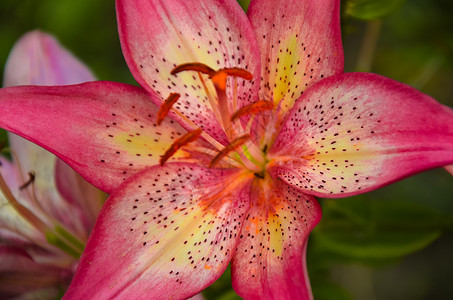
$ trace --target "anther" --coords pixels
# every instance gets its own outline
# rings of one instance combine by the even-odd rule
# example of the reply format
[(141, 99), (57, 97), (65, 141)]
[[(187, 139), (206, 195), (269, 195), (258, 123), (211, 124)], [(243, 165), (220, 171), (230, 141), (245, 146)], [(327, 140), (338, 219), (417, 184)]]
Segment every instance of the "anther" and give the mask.
[(172, 69), (170, 73), (174, 75), (183, 71), (195, 71), (210, 75), (210, 76), (215, 73), (215, 70), (204, 64), (196, 62), (191, 62), (193, 63), (186, 63), (179, 65)]
[(194, 130), (187, 133), (173, 143), (170, 147), (164, 154), (161, 158), (160, 161), (160, 165), (164, 165), (167, 160), (176, 153), (177, 150), (191, 142), (192, 142), (198, 138), (201, 134), (203, 129), (199, 128)]
[(214, 167), (219, 161), (229, 153), (233, 151), (242, 145), (248, 140), (250, 139), (250, 134), (246, 134), (239, 137), (234, 140), (219, 152), (211, 161), (209, 165), (210, 168)]
[(176, 93), (171, 93), (168, 97), (161, 105), (157, 114), (157, 120), (156, 118), (157, 125), (160, 125), (163, 120), (170, 110), (174, 103), (180, 98), (180, 94)]
[(259, 100), (248, 105), (244, 106), (239, 109), (232, 115), (231, 120), (232, 121), (233, 121), (244, 115), (257, 114), (274, 108), (274, 103), (270, 101)]
[(35, 179), (35, 175), (34, 171), (30, 171), (29, 173), (28, 171), (29, 178), (25, 183), (20, 186), (19, 185), (19, 190), (23, 190), (29, 186), (29, 185), (33, 183)]
[(217, 74), (218, 73), (222, 72), (229, 76), (240, 77), (246, 80), (250, 80), (249, 81), (253, 79), (253, 75), (248, 71), (244, 69), (235, 67), (231, 68), (226, 68), (220, 69), (210, 76), (211, 78)]
[(222, 90), (226, 90), (226, 80), (228, 76), (230, 76), (239, 77), (247, 80), (251, 80), (253, 79), (253, 75), (251, 73), (244, 69), (236, 68), (224, 68), (215, 72), (209, 76), (209, 77), (215, 85), (217, 87)]

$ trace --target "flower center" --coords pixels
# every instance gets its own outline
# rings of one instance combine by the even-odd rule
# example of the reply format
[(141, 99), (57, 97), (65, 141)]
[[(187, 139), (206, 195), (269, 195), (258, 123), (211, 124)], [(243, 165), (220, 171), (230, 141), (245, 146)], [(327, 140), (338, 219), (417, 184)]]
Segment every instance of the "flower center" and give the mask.
[[(217, 150), (205, 149), (204, 153), (211, 156), (208, 167), (239, 167), (248, 169), (262, 178), (268, 162), (266, 155), (266, 146), (260, 149), (256, 134), (252, 134), (252, 129), (257, 116), (262, 113), (274, 109), (274, 102), (259, 100), (237, 109), (237, 77), (247, 80), (253, 80), (253, 75), (245, 69), (235, 68), (226, 68), (215, 70), (204, 64), (195, 62), (178, 65), (171, 71), (172, 75), (188, 71), (197, 72), (210, 104), (210, 108), (229, 140), (229, 144), (219, 146), (219, 142), (212, 137), (208, 133), (197, 127), (174, 142), (162, 157), (160, 163), (164, 164), (177, 150), (183, 147), (189, 147), (188, 143), (192, 142), (201, 136)], [(157, 120), (158, 125), (171, 109), (179, 114), (173, 107), (180, 97), (179, 93), (171, 93), (161, 106), (158, 113)], [(232, 96), (227, 95), (227, 77), (233, 77)], [(205, 81), (206, 75), (214, 87), (215, 95), (210, 92), (207, 81)], [(200, 146), (195, 148), (200, 151)]]

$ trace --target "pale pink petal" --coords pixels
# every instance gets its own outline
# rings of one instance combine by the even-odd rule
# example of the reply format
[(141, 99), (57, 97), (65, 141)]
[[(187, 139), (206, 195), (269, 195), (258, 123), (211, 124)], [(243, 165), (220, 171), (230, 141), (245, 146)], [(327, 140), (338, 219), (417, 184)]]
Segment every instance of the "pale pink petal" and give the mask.
[[(81, 210), (77, 203), (69, 203), (66, 198), (62, 198), (57, 188), (56, 175), (57, 158), (52, 154), (46, 150), (24, 139), (13, 134), (8, 135), (15, 165), (20, 173), (18, 184), (9, 186), (13, 194), (18, 201), (29, 209), (49, 226), (53, 227), (54, 225), (52, 218), (56, 220), (74, 233), (82, 240), (87, 240), (89, 229), (84, 226), (85, 212)], [(85, 182), (85, 186), (80, 186), (93, 193), (100, 195), (94, 187)], [(21, 189), (18, 187), (29, 181), (30, 177), (29, 173), (33, 173), (34, 182)], [(80, 176), (68, 167), (67, 172), (73, 176)], [(96, 217), (92, 215), (91, 228)], [(68, 218), (68, 215), (74, 215), (74, 218)], [(88, 198), (87, 201), (92, 199)]]
[(325, 197), (334, 197), (358, 194), (380, 187), (420, 171), (453, 163), (453, 110), (438, 103), (430, 97), (406, 85), (375, 74), (361, 73), (348, 73), (326, 79), (311, 88), (301, 97), (288, 115), (280, 135), (270, 152), (273, 175), (313, 195)]
[[(86, 84), (58, 87), (11, 87), (0, 90), (0, 127), (20, 135), (52, 152), (61, 158), (91, 183), (109, 193), (131, 175), (151, 165), (158, 164), (160, 157), (178, 137), (185, 133), (184, 129), (171, 119), (167, 119), (159, 126), (155, 124), (157, 109), (151, 102), (147, 93), (138, 87), (110, 82), (91, 82)], [(179, 151), (175, 157), (188, 155), (183, 151)]]
[(20, 249), (12, 247), (0, 246), (0, 299), (6, 299), (26, 293), (37, 292), (43, 289), (48, 291), (54, 287), (56, 293), (60, 289), (65, 288), (65, 284), (69, 282), (69, 275), (62, 269), (52, 266), (36, 263), (27, 253)]
[[(28, 242), (32, 241), (39, 245), (43, 245), (47, 244), (45, 238), (40, 231), (33, 226), (19, 213), (14, 205), (9, 202), (4, 189), (0, 186), (0, 226), (3, 230), (1, 236), (1, 240), (5, 241), (21, 239)], [(0, 157), (0, 173), (10, 191), (16, 196), (20, 193), (19, 188), (22, 183), (17, 168), (7, 160)], [(33, 207), (28, 200), (24, 203), (20, 203), (28, 209), (33, 209)]]
[(195, 295), (219, 277), (227, 266), (236, 247), (237, 239), (248, 205), (250, 182), (254, 176), (235, 170), (207, 169), (196, 165), (179, 163), (167, 163), (163, 167), (155, 166), (135, 175), (117, 189), (105, 203), (91, 235), (72, 283), (64, 299), (80, 299), (86, 297), (100, 299), (182, 299)]
[(187, 299), (189, 300), (203, 300), (205, 299), (201, 293), (200, 293), (198, 294), (197, 294), (194, 296), (190, 298)]
[(58, 85), (79, 83), (89, 81), (93, 81), (94, 77), (88, 68), (84, 65), (58, 43), (51, 35), (37, 31), (33, 31), (23, 36), (15, 45), (11, 52), (5, 67), (4, 80), (4, 86), (10, 86), (30, 84), (37, 85)]
[(445, 167), (445, 171), (446, 170), (451, 174), (453, 175), (453, 165), (449, 165)]
[[(223, 1), (219, 0), (165, 1), (149, 0), (127, 1), (120, 0), (116, 3), (120, 38), (124, 55), (130, 69), (136, 80), (153, 95), (153, 99), (158, 105), (174, 91), (182, 96), (173, 107), (177, 109), (193, 122), (221, 142), (226, 142), (226, 136), (216, 120), (201, 80), (197, 72), (185, 72), (173, 76), (169, 73), (175, 66), (186, 63), (199, 62), (207, 65), (214, 69), (229, 67), (237, 67), (246, 69), (254, 75), (252, 82), (237, 79), (237, 108), (257, 99), (259, 71), (259, 54), (254, 34), (246, 16), (236, 1), (232, 0)], [(203, 78), (212, 98), (216, 97), (215, 89), (205, 74)], [(233, 79), (229, 78), (228, 93), (231, 100), (233, 96)], [(188, 128), (190, 127), (184, 119), (171, 113), (178, 120)], [(233, 101), (230, 101), (230, 107), (234, 111)]]
[(240, 296), (245, 299), (311, 299), (311, 289), (306, 269), (305, 253), (308, 235), (321, 218), (320, 206), (314, 197), (304, 194), (299, 190), (278, 180), (267, 183), (255, 182), (252, 188), (251, 197), (251, 206), (241, 231), (239, 243), (232, 261), (232, 273), (233, 287)]
[[(25, 205), (44, 220), (49, 219), (47, 215), (51, 216), (70, 229), (80, 238), (86, 240), (88, 231), (93, 225), (96, 215), (81, 210), (77, 202), (67, 203), (67, 200), (92, 201), (91, 195), (99, 195), (95, 188), (80, 180), (75, 187), (85, 194), (75, 199), (63, 199), (57, 190), (55, 179), (55, 172), (56, 164), (63, 163), (52, 154), (30, 142), (15, 135), (9, 134), (9, 140), (14, 160), (21, 174), (20, 182), (12, 191), (20, 203)], [(89, 69), (65, 49), (50, 35), (36, 30), (25, 34), (14, 46), (5, 67), (5, 86), (36, 84), (34, 85), (42, 85), (72, 84), (95, 80)], [(35, 179), (26, 191), (20, 192), (17, 188), (29, 179), (28, 172), (33, 172)], [(70, 178), (79, 178), (80, 176), (71, 169), (67, 167), (63, 181), (68, 186), (75, 183), (64, 181)], [(100, 200), (91, 202), (93, 206), (97, 204), (97, 211), (100, 211)], [(74, 215), (74, 218), (68, 218), (67, 215)]]
[(56, 188), (64, 200), (70, 203), (74, 210), (72, 211), (73, 219), (78, 219), (83, 224), (84, 232), (87, 234), (83, 237), (85, 240), (89, 237), (86, 235), (90, 232), (98, 215), (103, 203), (106, 198), (105, 194), (87, 182), (78, 174), (72, 170), (72, 168), (61, 160), (58, 160), (55, 166), (55, 170)]
[(261, 80), (260, 99), (273, 100), (276, 104), (281, 103), (281, 107), (284, 112), (288, 111), (307, 87), (321, 79), (343, 71), (343, 50), (341, 41), (339, 0), (316, 0), (294, 1), (264, 0), (257, 0), (251, 2), (247, 13), (255, 31), (259, 47), (261, 51)]

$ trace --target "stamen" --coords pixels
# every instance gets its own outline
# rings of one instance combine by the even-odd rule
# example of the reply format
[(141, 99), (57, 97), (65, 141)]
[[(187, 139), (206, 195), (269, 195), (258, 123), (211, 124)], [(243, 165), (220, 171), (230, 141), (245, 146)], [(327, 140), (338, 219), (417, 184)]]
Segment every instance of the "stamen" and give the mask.
[(250, 80), (249, 81), (253, 79), (253, 75), (248, 71), (247, 70), (235, 67), (233, 68), (226, 68), (220, 69), (210, 76), (211, 78), (215, 76), (219, 73), (222, 72), (229, 76), (240, 77), (246, 80)]
[(214, 167), (219, 161), (229, 153), (245, 143), (246, 141), (250, 139), (250, 134), (246, 134), (239, 137), (234, 140), (218, 153), (211, 161), (209, 165), (210, 168)]
[(201, 72), (197, 72), (199, 77), (200, 81), (201, 82), (207, 97), (211, 108), (218, 121), (221, 117), (220, 118), (220, 113), (218, 110), (218, 108), (216, 102), (214, 98), (211, 94), (206, 84), (205, 80), (204, 80)]
[(196, 62), (191, 62), (193, 63), (186, 63), (179, 65), (172, 69), (170, 73), (174, 75), (183, 71), (197, 71), (206, 74), (211, 75), (215, 73), (215, 70), (204, 64)]
[(29, 178), (25, 183), (20, 186), (19, 185), (19, 190), (23, 190), (29, 186), (29, 185), (33, 183), (35, 179), (35, 175), (34, 171), (30, 171), (29, 173), (28, 171)]
[(199, 128), (194, 130), (187, 133), (173, 143), (170, 147), (164, 154), (161, 158), (160, 160), (160, 164), (162, 165), (172, 156), (176, 153), (176, 151), (185, 145), (195, 140), (200, 136), (202, 132), (202, 128)]
[(36, 228), (40, 231), (45, 232), (49, 230), (49, 227), (42, 221), (37, 217), (27, 208), (21, 204), (16, 200), (1, 174), (0, 175), (0, 190), (7, 201), (10, 205), (14, 207), (15, 210)]
[(250, 104), (242, 107), (233, 114), (231, 118), (231, 122), (237, 119), (242, 116), (252, 114), (257, 114), (274, 108), (274, 103), (270, 101), (268, 101), (260, 100)]
[(157, 114), (157, 121), (156, 119), (157, 125), (160, 125), (163, 120), (170, 110), (174, 103), (180, 98), (180, 94), (178, 93), (171, 93), (165, 101), (161, 105)]
[(240, 77), (246, 80), (251, 80), (253, 79), (253, 75), (251, 73), (244, 69), (238, 68), (234, 67), (236, 68), (224, 68), (219, 70), (215, 72), (209, 76), (210, 78), (216, 86), (222, 90), (226, 90), (226, 80), (228, 76)]

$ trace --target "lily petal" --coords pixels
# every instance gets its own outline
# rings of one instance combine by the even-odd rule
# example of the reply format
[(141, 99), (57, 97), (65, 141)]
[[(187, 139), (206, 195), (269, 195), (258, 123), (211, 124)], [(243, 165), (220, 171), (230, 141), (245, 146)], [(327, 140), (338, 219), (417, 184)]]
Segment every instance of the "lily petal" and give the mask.
[(301, 189), (310, 194), (323, 197), (335, 197), (359, 194), (388, 184), (417, 172), (436, 167), (447, 165), (453, 163), (453, 110), (438, 103), (430, 97), (408, 86), (376, 74), (362, 73), (349, 73), (328, 78), (314, 86), (301, 97), (288, 115), (278, 139), (271, 150), (271, 156), (275, 158), (272, 173), (286, 182)]
[(321, 212), (320, 207), (316, 199), (281, 181), (277, 180), (269, 184), (262, 184), (255, 182), (252, 188), (251, 199), (252, 203), (241, 231), (240, 240), (232, 262), (232, 273), (233, 287), (240, 296), (246, 299), (312, 299), (311, 290), (305, 264), (305, 252), (308, 235), (321, 218)]
[(4, 80), (4, 86), (11, 86), (27, 84), (38, 85), (58, 85), (78, 83), (95, 80), (90, 70), (69, 52), (65, 49), (50, 35), (36, 30), (26, 34), (16, 43), (12, 50), (5, 67)]
[(285, 112), (290, 110), (294, 103), (309, 86), (323, 78), (343, 72), (343, 65), (344, 61), (340, 27), (340, 0), (332, 0), (282, 1), (277, 0), (257, 0), (251, 2), (247, 14), (256, 33), (259, 47), (261, 51), (261, 77), (260, 99), (272, 99), (277, 106), (281, 102), (281, 109)]
[[(95, 221), (95, 215), (91, 215), (91, 222), (86, 218), (87, 214), (81, 210), (77, 203), (68, 203), (66, 198), (62, 198), (56, 189), (55, 174), (56, 164), (65, 164), (49, 152), (15, 135), (9, 134), (10, 145), (15, 163), (21, 173), (21, 181), (12, 191), (19, 201), (30, 209), (43, 220), (49, 219), (42, 214), (43, 210), (48, 214), (69, 228), (80, 237), (86, 240), (87, 234)], [(57, 40), (51, 35), (36, 30), (26, 34), (17, 41), (12, 50), (5, 68), (5, 86), (26, 85), (32, 84), (40, 85), (72, 84), (95, 80), (90, 70), (69, 52), (59, 44)], [(81, 199), (91, 201), (92, 195), (99, 195), (92, 186), (80, 179), (77, 188), (82, 188), (85, 194)], [(33, 185), (21, 192), (16, 188), (29, 179), (28, 172), (33, 172), (34, 176)], [(65, 180), (71, 177), (81, 177), (68, 167), (61, 175), (65, 175)], [(91, 206), (97, 205), (99, 212), (100, 208), (100, 201), (92, 202)], [(67, 214), (77, 214), (76, 218), (68, 218)], [(86, 222), (90, 222), (90, 227), (83, 226)], [(32, 197), (38, 200), (32, 202)]]
[[(151, 165), (159, 164), (159, 156), (165, 152), (174, 140), (185, 132), (183, 128), (170, 119), (166, 119), (159, 127), (155, 124), (157, 109), (149, 100), (149, 95), (141, 88), (123, 84), (108, 82), (90, 82), (83, 84), (70, 86), (42, 87), (35, 86), (25, 87), (11, 87), (0, 90), (0, 110), (5, 117), (0, 120), (0, 127), (17, 134), (49, 150), (61, 158), (91, 183), (106, 192), (110, 192), (131, 175)], [(182, 150), (179, 154), (184, 155)]]
[[(0, 188), (0, 226), (5, 232), (0, 235), (4, 241), (20, 239), (24, 239), (24, 242), (34, 241), (37, 245), (46, 245), (47, 243), (41, 232), (38, 230), (23, 217), (17, 211), (7, 199), (5, 192)], [(2, 158), (0, 158), (0, 174), (4, 179), (6, 184), (12, 192), (15, 191), (19, 191), (19, 186), (22, 184), (17, 170), (13, 164)], [(31, 209), (30, 203), (28, 202), (23, 204), (27, 209)]]
[(69, 203), (73, 209), (72, 214), (77, 215), (76, 219), (80, 221), (83, 227), (83, 232), (85, 235), (80, 236), (85, 240), (88, 238), (87, 233), (91, 232), (95, 222), (103, 203), (106, 198), (106, 195), (87, 182), (68, 165), (61, 160), (57, 160), (55, 167), (55, 171), (56, 187), (62, 198)]
[[(214, 69), (239, 67), (246, 69), (253, 74), (253, 78), (259, 78), (259, 54), (254, 34), (246, 15), (236, 1), (206, 0), (185, 1), (181, 0), (168, 1), (146, 0), (131, 1), (117, 0), (117, 12), (121, 44), (126, 61), (135, 79), (155, 97), (151, 98), (159, 105), (174, 91), (182, 96), (173, 107), (184, 113), (184, 118), (172, 112), (170, 114), (188, 129), (195, 129), (183, 119), (187, 118), (220, 142), (227, 143), (226, 136), (217, 121), (210, 102), (217, 102), (215, 89), (207, 75), (201, 75), (194, 72), (183, 72), (174, 76), (169, 73), (174, 67), (186, 63), (203, 63)], [(231, 88), (237, 80), (237, 91), (232, 88), (226, 89), (231, 99), (237, 94), (237, 107), (230, 107), (231, 112), (256, 100), (259, 86), (257, 82), (230, 78), (227, 83)], [(204, 88), (201, 76), (206, 85)]]
[[(41, 220), (47, 221), (49, 226), (53, 226), (53, 218), (75, 233), (81, 239), (86, 240), (90, 228), (86, 228), (83, 223), (86, 217), (84, 212), (77, 203), (69, 203), (66, 198), (62, 198), (57, 188), (56, 173), (56, 167), (59, 160), (52, 154), (46, 150), (14, 134), (8, 134), (10, 145), (12, 151), (15, 165), (20, 169), (16, 172), (20, 172), (19, 185), (10, 185), (13, 194), (20, 203), (33, 211), (35, 215), (40, 217)], [(88, 196), (101, 194), (96, 189), (84, 180), (80, 187), (84, 187)], [(73, 176), (81, 177), (69, 167), (65, 170), (68, 174), (64, 177)], [(31, 180), (29, 174), (33, 174), (32, 183), (23, 188), (25, 183)], [(77, 217), (71, 218), (67, 218), (68, 214), (77, 214)], [(94, 200), (88, 197), (86, 201)], [(96, 216), (92, 216), (92, 223)]]
[(169, 163), (162, 167), (155, 166), (145, 170), (132, 177), (117, 189), (105, 203), (91, 235), (75, 276), (66, 294), (64, 299), (80, 299), (86, 297), (101, 299), (181, 299), (195, 295), (221, 275), (227, 266), (235, 249), (242, 222), (248, 207), (249, 188), (252, 175), (245, 175), (235, 170), (207, 169), (196, 165), (180, 163)]
[(23, 250), (14, 247), (0, 246), (0, 279), (0, 297), (3, 299), (9, 299), (27, 292), (41, 292), (48, 296), (57, 297), (59, 292), (56, 286), (62, 282), (62, 277), (66, 275), (69, 281), (69, 274), (65, 274), (65, 270), (55, 267), (37, 263)]

